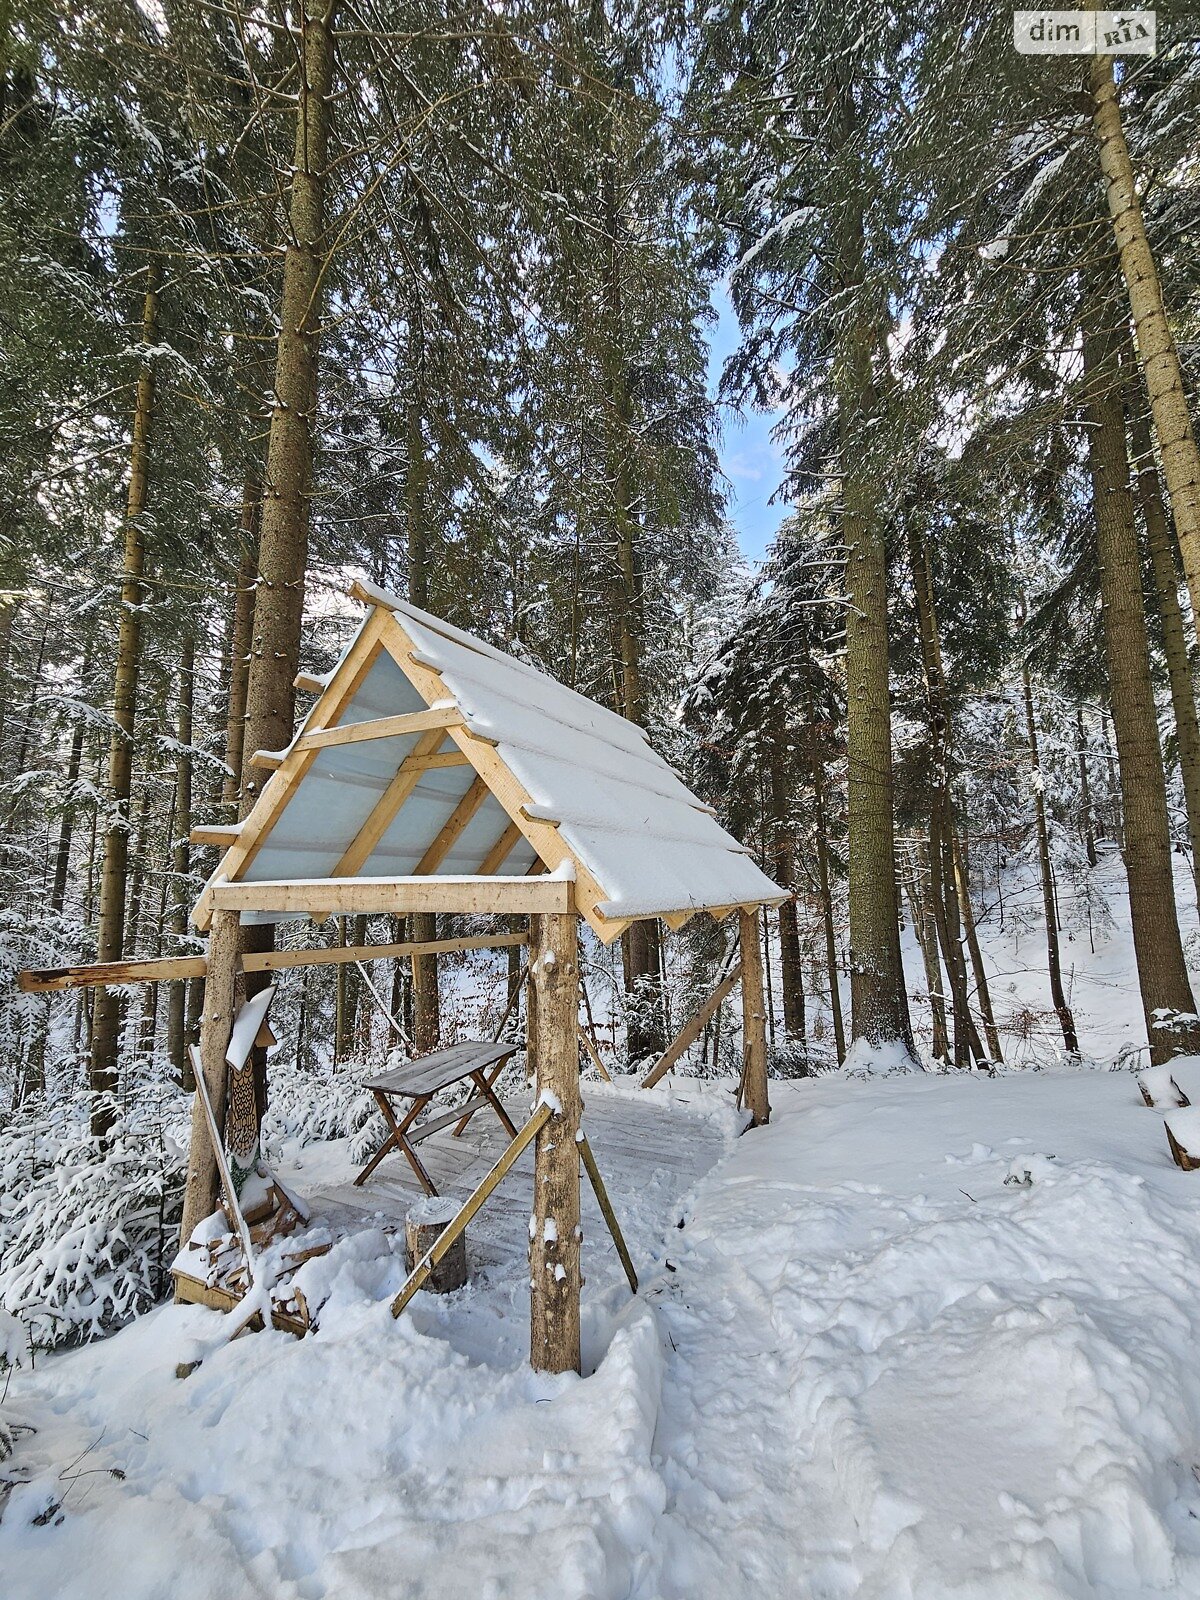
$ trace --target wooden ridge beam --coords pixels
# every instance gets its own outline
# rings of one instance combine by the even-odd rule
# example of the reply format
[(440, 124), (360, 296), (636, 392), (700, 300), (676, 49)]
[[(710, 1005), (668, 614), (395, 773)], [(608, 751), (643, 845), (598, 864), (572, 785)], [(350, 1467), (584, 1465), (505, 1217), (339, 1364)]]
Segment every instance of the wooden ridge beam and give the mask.
[(321, 920), (333, 915), (437, 913), (450, 914), (534, 914), (563, 913), (571, 909), (573, 883), (563, 878), (458, 877), (449, 875), (393, 878), (359, 878), (215, 883), (212, 887), (212, 904), (218, 909), (279, 914), (302, 914)]
[[(307, 966), (335, 965), (430, 954), (448, 954), (468, 950), (525, 946), (528, 942), (528, 934), (518, 932), (487, 936), (472, 936), (388, 944), (244, 953), (241, 963), (246, 972), (275, 972)], [(87, 964), (50, 969), (28, 969), (17, 973), (18, 988), (25, 993), (55, 992), (83, 987), (191, 979), (205, 976), (207, 965), (205, 955)]]
[(667, 1048), (641, 1082), (640, 1087), (646, 1089), (653, 1087), (676, 1063), (697, 1040), (706, 1024), (742, 977), (742, 964), (740, 960), (680, 1030)]

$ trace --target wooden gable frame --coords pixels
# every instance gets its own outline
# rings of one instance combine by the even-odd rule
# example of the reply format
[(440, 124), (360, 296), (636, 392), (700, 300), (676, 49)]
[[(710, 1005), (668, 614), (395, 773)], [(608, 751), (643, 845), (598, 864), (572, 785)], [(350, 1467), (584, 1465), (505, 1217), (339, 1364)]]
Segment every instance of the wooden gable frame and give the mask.
[[(208, 930), (218, 897), (226, 904), (267, 912), (278, 908), (286, 897), (272, 884), (269, 905), (255, 906), (251, 884), (234, 893), (225, 886), (239, 885), (321, 749), (411, 733), (420, 735), (331, 872), (329, 882), (357, 876), (427, 771), (450, 765), (470, 765), (474, 779), (437, 835), (426, 846), (412, 876), (433, 875), (489, 795), (496, 800), (509, 822), (473, 870), (483, 879), (497, 874), (514, 847), (523, 838), (537, 855), (533, 870), (554, 874), (569, 866), (574, 875), (574, 906), (601, 941), (609, 945), (637, 919), (606, 916), (599, 908), (611, 900), (604, 887), (563, 842), (557, 821), (539, 815), (533, 798), (506, 763), (495, 741), (471, 729), (438, 669), (423, 659), (403, 619), (376, 592), (355, 583), (348, 592), (370, 608), (360, 633), (328, 681), (308, 679), (303, 686), (319, 688), (318, 697), (287, 751), (263, 756), (275, 768), (252, 811), (241, 824), (194, 909), (192, 919), (199, 930)], [(341, 720), (377, 659), (385, 651), (426, 706), (424, 710), (345, 724)], [(655, 914), (675, 931), (684, 926), (700, 909), (664, 907)], [(712, 914), (720, 920), (739, 906), (713, 908)], [(332, 892), (311, 899), (329, 906), (337, 901)], [(386, 900), (383, 878), (372, 903)]]

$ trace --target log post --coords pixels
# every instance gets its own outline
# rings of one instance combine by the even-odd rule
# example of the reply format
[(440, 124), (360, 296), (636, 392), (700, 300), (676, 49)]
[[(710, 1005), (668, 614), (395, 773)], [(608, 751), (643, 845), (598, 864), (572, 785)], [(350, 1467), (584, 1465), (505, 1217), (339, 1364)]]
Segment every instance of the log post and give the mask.
[(766, 1054), (765, 1006), (762, 957), (758, 934), (759, 910), (755, 909), (740, 911), (740, 935), (742, 970), (741, 985), (743, 1020), (743, 1060), (742, 1093), (743, 1103), (751, 1113), (753, 1126), (766, 1125), (770, 1116)]
[[(227, 1070), (226, 1055), (236, 1003), (242, 931), (238, 911), (216, 911), (213, 916), (207, 954), (200, 1038), (200, 1054), (203, 1073), (218, 1127), (224, 1129)], [(218, 1171), (202, 1105), (198, 1094), (194, 1098), (180, 1244), (185, 1245), (198, 1222), (212, 1212), (217, 1205)]]
[(531, 1326), (530, 1362), (536, 1371), (580, 1371), (580, 1158), (577, 1142), (582, 1110), (577, 1032), (578, 998), (578, 931), (575, 913), (553, 913), (531, 917), (530, 997), (536, 1017), (535, 1087), (538, 1101), (550, 1104), (554, 1113), (538, 1134), (535, 1145), (534, 1195), (530, 1228)]

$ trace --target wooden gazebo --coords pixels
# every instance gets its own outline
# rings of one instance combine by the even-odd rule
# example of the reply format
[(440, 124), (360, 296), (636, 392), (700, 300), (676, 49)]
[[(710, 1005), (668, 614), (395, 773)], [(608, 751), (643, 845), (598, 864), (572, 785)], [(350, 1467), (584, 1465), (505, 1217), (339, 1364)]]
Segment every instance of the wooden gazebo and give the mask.
[[(250, 814), (236, 828), (203, 830), (203, 839), (225, 849), (191, 915), (208, 937), (199, 1057), (211, 1104), (220, 1118), (226, 1099), (230, 1035), (247, 972), (329, 958), (331, 951), (244, 954), (242, 928), (253, 923), (383, 913), (492, 913), (529, 917), (530, 1039), (536, 1106), (551, 1108), (536, 1135), (531, 1264), (532, 1302), (531, 1362), (542, 1369), (579, 1367), (579, 1155), (578, 924), (580, 916), (606, 945), (638, 919), (660, 919), (677, 929), (698, 913), (741, 918), (741, 961), (644, 1080), (648, 1085), (667, 1071), (740, 978), (744, 1021), (743, 1102), (759, 1124), (769, 1117), (759, 911), (785, 896), (650, 745), (644, 730), (510, 655), (371, 585), (355, 584), (350, 593), (368, 606), (367, 617), (327, 678), (297, 680), (317, 696), (287, 749), (252, 758), (275, 769)], [(216, 1204), (216, 1159), (199, 1102), (193, 1120), (183, 1235)], [(102, 980), (96, 969), (73, 969), (25, 984), (39, 989)], [(122, 966), (123, 978), (184, 976), (160, 962)], [(499, 940), (452, 940), (454, 947)]]

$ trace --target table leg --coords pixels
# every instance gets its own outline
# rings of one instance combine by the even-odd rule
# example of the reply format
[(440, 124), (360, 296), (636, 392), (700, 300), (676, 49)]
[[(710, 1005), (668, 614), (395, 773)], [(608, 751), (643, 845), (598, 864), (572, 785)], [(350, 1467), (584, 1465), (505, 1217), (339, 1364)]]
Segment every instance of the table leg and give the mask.
[(517, 1130), (509, 1117), (502, 1104), (482, 1070), (471, 1074), (471, 1078), (481, 1093), (490, 1103), (501, 1122), (509, 1134), (510, 1138), (516, 1138)]

